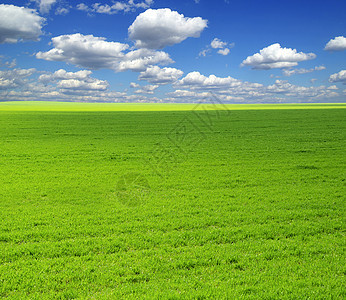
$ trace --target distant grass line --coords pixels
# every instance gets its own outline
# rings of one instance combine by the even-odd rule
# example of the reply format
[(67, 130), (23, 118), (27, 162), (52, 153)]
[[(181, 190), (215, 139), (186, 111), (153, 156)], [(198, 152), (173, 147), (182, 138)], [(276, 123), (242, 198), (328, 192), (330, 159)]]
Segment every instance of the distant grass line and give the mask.
[(0, 102), (0, 111), (75, 111), (79, 112), (86, 111), (188, 111), (193, 109), (200, 110), (213, 110), (218, 109), (222, 110), (226, 109), (235, 110), (249, 110), (272, 109), (321, 109), (346, 108), (346, 103), (311, 103), (277, 104), (209, 104), (207, 103), (198, 105), (197, 103), (91, 103), (69, 102), (39, 101), (12, 101), (8, 102)]

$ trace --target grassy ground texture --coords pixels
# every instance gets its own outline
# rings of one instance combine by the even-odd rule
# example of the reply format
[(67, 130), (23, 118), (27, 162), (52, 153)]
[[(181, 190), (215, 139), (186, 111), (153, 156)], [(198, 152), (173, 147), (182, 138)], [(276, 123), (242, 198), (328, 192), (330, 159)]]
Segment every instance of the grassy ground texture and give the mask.
[(346, 104), (286, 105), (235, 105), (201, 106), (173, 104), (129, 104), (31, 103), (0, 103), (0, 296), (12, 299), (124, 299), (234, 299), (345, 299), (345, 157)]

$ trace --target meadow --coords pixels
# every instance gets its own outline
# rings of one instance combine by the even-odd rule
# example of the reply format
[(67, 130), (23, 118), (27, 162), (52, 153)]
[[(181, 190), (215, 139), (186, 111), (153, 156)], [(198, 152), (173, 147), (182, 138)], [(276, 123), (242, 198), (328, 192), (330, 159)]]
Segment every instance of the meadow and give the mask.
[(0, 108), (0, 297), (11, 299), (339, 299), (345, 299), (345, 160), (346, 104), (254, 105), (235, 105), (127, 104), (35, 103), (3, 102)]

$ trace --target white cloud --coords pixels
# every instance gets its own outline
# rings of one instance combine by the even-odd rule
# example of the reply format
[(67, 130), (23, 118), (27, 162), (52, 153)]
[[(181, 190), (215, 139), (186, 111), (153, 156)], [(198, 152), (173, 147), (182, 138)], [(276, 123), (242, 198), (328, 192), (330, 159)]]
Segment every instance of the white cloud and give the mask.
[(60, 7), (56, 9), (55, 14), (58, 15), (65, 15), (69, 13), (70, 9), (69, 7)]
[[(109, 91), (108, 81), (93, 78), (91, 70), (81, 70), (77, 72), (71, 72), (61, 69), (53, 73), (43, 73), (33, 69), (9, 69), (0, 71), (0, 99), (5, 100), (46, 100), (69, 101), (116, 102), (189, 102), (197, 102), (210, 97), (211, 93), (223, 102), (257, 103), (261, 102), (270, 103), (279, 102), (326, 101), (330, 98), (334, 101), (343, 100), (345, 93), (336, 86), (312, 86), (308, 87), (295, 85), (283, 80), (276, 80), (274, 84), (266, 86), (258, 83), (245, 82), (231, 77), (218, 77), (214, 75), (206, 76), (196, 72), (191, 72), (173, 85), (174, 91), (167, 94), (167, 98), (161, 100), (155, 97), (144, 96), (154, 94), (160, 84), (152, 84), (141, 86), (136, 83), (130, 83), (131, 87), (137, 89), (134, 95), (129, 95), (123, 92)], [(343, 73), (333, 74), (332, 79), (337, 81), (345, 79), (345, 69)]]
[(91, 79), (87, 80), (71, 79), (60, 80), (56, 85), (60, 88), (66, 89), (83, 90), (106, 90), (108, 87), (108, 83), (109, 82), (96, 79)]
[(204, 50), (200, 51), (199, 56), (201, 56), (206, 57), (209, 52), (210, 54), (211, 50), (212, 49), (202, 49)]
[(178, 89), (173, 92), (167, 93), (168, 98), (165, 98), (165, 102), (178, 102), (182, 103), (186, 102), (207, 103), (211, 101), (209, 100), (215, 101), (215, 97), (220, 103), (225, 102), (223, 103), (230, 102), (241, 102), (241, 103), (245, 101), (244, 97), (240, 96), (226, 95), (222, 94), (218, 94), (207, 92), (200, 92), (185, 90), (180, 90)]
[(52, 44), (55, 47), (47, 52), (38, 52), (36, 55), (37, 58), (51, 61), (62, 61), (76, 65), (80, 67), (83, 67), (91, 69), (114, 68), (115, 63), (125, 55), (122, 51), (126, 50), (129, 46), (125, 44), (114, 42), (107, 42), (105, 38), (99, 37), (95, 37), (92, 35), (83, 35), (79, 33), (69, 35), (63, 35), (52, 38)]
[(291, 76), (297, 74), (302, 74), (311, 73), (311, 72), (324, 70), (327, 69), (323, 66), (316, 66), (316, 67), (308, 69), (300, 68), (302, 69), (286, 69), (282, 70), (283, 75), (287, 76)]
[(78, 10), (83, 11), (89, 11), (89, 7), (83, 3), (81, 3), (76, 6)]
[(90, 7), (83, 3), (78, 4), (77, 7), (78, 10), (85, 11), (91, 13), (107, 14), (110, 15), (116, 14), (120, 12), (126, 12), (133, 11), (137, 9), (146, 9), (150, 7), (153, 3), (155, 1), (151, 0), (148, 0), (137, 2), (133, 0), (126, 1), (128, 2), (122, 1), (123, 2), (118, 1), (114, 2), (115, 3), (111, 5), (107, 4), (95, 3), (90, 6)]
[(174, 98), (179, 102), (183, 101), (183, 97), (186, 97), (187, 101), (199, 101), (202, 96), (211, 92), (222, 101), (231, 102), (248, 102), (259, 103), (289, 102), (312, 101), (316, 100), (323, 101), (332, 98), (337, 99), (341, 96), (334, 87), (318, 86), (312, 87), (297, 86), (283, 80), (276, 80), (274, 84), (267, 86), (257, 83), (246, 82), (230, 77), (218, 77), (214, 75), (205, 76), (197, 72), (191, 72), (172, 86), (177, 90), (167, 94), (167, 101), (175, 101)]
[(201, 51), (200, 50), (199, 56), (203, 56), (204, 57), (214, 49), (218, 49), (217, 53), (225, 56), (229, 54), (230, 52), (230, 48), (232, 48), (234, 47), (234, 43), (230, 43), (226, 42), (223, 41), (218, 38), (214, 38), (211, 42), (210, 45), (207, 45), (206, 48)]
[(135, 6), (137, 8), (141, 8), (146, 9), (152, 5), (153, 3), (154, 5), (154, 0), (148, 0), (140, 1), (137, 3), (136, 4), (134, 0), (129, 0), (128, 4)]
[(190, 37), (199, 37), (201, 33), (207, 26), (207, 21), (199, 17), (189, 18), (175, 11), (171, 11), (168, 7), (163, 9), (149, 9), (139, 15), (129, 28), (129, 37), (136, 42), (136, 46), (139, 48), (159, 49), (179, 43)]
[(38, 81), (44, 83), (44, 84), (53, 83), (57, 85), (57, 87), (64, 89), (87, 90), (106, 90), (109, 86), (108, 82), (90, 77), (92, 72), (88, 70), (83, 70), (76, 72), (68, 72), (63, 69), (62, 69), (50, 74), (44, 74), (39, 76)]
[(44, 14), (49, 13), (49, 12), (51, 8), (56, 2), (56, 0), (37, 0), (36, 2), (40, 3), (39, 4), (39, 6), (40, 12)]
[(27, 85), (25, 90), (13, 90), (9, 92), (0, 91), (0, 96), (3, 100), (10, 101), (15, 101), (19, 100), (24, 101), (35, 101), (39, 100), (52, 101), (62, 101), (85, 102), (128, 102), (129, 96), (125, 93), (113, 91), (88, 90), (66, 89), (57, 89), (56, 87), (39, 85), (35, 84)]
[(295, 49), (287, 48), (282, 48), (280, 44), (276, 43), (269, 46), (260, 50), (260, 52), (246, 58), (242, 63), (242, 65), (250, 66), (254, 69), (263, 69), (284, 68), (296, 66), (298, 65), (298, 62), (304, 61), (316, 58), (316, 55), (313, 53), (307, 53), (299, 52)]
[(30, 9), (22, 7), (18, 7), (13, 5), (0, 4), (0, 43), (15, 43), (21, 40), (28, 40), (37, 41), (42, 33), (41, 29), (45, 21), (45, 19), (39, 16), (35, 10)]
[(36, 69), (32, 68), (30, 69), (15, 69), (0, 71), (0, 89), (5, 90), (3, 89), (7, 89), (19, 87), (25, 84), (27, 80), (26, 79), (26, 78), (31, 76), (32, 75), (36, 72)]
[(61, 61), (75, 65), (79, 67), (91, 69), (111, 69), (117, 72), (120, 72), (128, 70), (137, 71), (143, 71), (149, 66), (157, 64), (166, 64), (174, 62), (170, 58), (168, 54), (162, 51), (156, 51), (145, 49), (134, 50), (126, 53), (123, 52), (129, 48), (129, 45), (116, 42), (108, 42), (104, 37), (95, 37), (92, 35), (84, 35), (77, 33), (78, 34), (64, 35), (52, 38), (52, 41), (54, 48), (46, 52), (38, 52), (36, 55), (37, 58), (51, 61)]
[(118, 12), (119, 12), (119, 10), (125, 10), (124, 7), (122, 7), (119, 9), (117, 7), (109, 6), (108, 4), (102, 5), (100, 3), (96, 3), (92, 5), (93, 9), (92, 11), (102, 14), (114, 14)]
[(0, 90), (8, 89), (16, 87), (17, 85), (11, 80), (0, 77)]
[(206, 76), (203, 75), (198, 72), (191, 72), (173, 86), (179, 90), (186, 90), (199, 91), (199, 97), (201, 92), (212, 92), (223, 100), (226, 101), (238, 101), (247, 99), (250, 100), (254, 99), (258, 100), (265, 96), (264, 90), (264, 86), (262, 84), (245, 82), (231, 77), (218, 77), (214, 75)]
[(137, 83), (131, 82), (130, 85), (131, 88), (140, 88), (140, 85)]
[(61, 69), (51, 74), (44, 74), (39, 76), (38, 80), (41, 82), (49, 82), (57, 80), (62, 80), (77, 79), (79, 80), (88, 78), (91, 74), (92, 72), (88, 70), (83, 70), (76, 72), (67, 72), (66, 70), (62, 69)]
[(144, 85), (146, 86), (142, 86), (141, 89), (135, 91), (136, 94), (153, 94), (155, 90), (160, 86), (158, 85)]
[(329, 79), (329, 82), (343, 82), (341, 83), (346, 84), (346, 70), (342, 70), (339, 72), (331, 75)]
[(290, 99), (301, 99), (305, 101), (313, 99), (314, 100), (331, 98), (340, 96), (339, 94), (331, 89), (325, 86), (311, 87), (297, 86), (292, 84), (287, 81), (281, 80), (276, 80), (274, 84), (267, 87), (266, 89), (268, 93), (281, 94)]
[(211, 47), (214, 49), (225, 48), (227, 46), (227, 42), (224, 42), (217, 38), (214, 38), (211, 43)]
[(146, 49), (140, 49), (134, 50), (129, 52), (123, 57), (121, 61), (120, 60), (113, 70), (120, 72), (129, 70), (138, 72), (143, 71), (149, 67), (158, 64), (163, 65), (173, 63), (173, 61), (166, 52), (161, 51), (157, 51)]
[(223, 48), (225, 49), (220, 49), (216, 52), (218, 53), (225, 56), (229, 54), (230, 52), (231, 51), (227, 48)]
[(332, 39), (326, 44), (324, 50), (333, 51), (339, 51), (346, 50), (346, 38), (343, 36), (339, 36)]
[[(16, 67), (17, 63), (17, 61), (18, 60), (14, 59), (10, 61), (6, 61), (4, 64), (5, 67), (6, 65), (6, 67), (11, 69)], [(1, 66), (1, 62), (0, 64)]]
[(196, 72), (191, 72), (186, 75), (183, 79), (179, 80), (176, 84), (176, 86), (181, 87), (195, 89), (213, 89), (228, 88), (240, 85), (241, 83), (242, 82), (229, 76), (225, 78), (221, 78), (214, 75), (210, 75), (209, 77), (203, 75), (198, 72), (194, 71)]
[(39, 78), (35, 78), (37, 74), (42, 73), (34, 69), (14, 69), (10, 70), (0, 71), (0, 98), (7, 101), (16, 100), (32, 100), (61, 101), (75, 101), (120, 102), (128, 101), (129, 96), (125, 93), (108, 90), (108, 82), (91, 77), (91, 71), (87, 70), (83, 70), (76, 72), (68, 72), (62, 69), (52, 73), (42, 74)]
[(166, 94), (170, 97), (179, 98), (187, 99), (185, 98), (202, 98), (210, 96), (210, 93), (208, 92), (198, 92), (187, 90), (182, 90), (178, 89), (173, 92), (168, 93)]
[(183, 75), (183, 71), (180, 70), (175, 68), (170, 68), (166, 67), (164, 68), (160, 68), (157, 66), (148, 67), (145, 71), (141, 72), (138, 78), (139, 80), (143, 80), (147, 81), (151, 83), (160, 84), (166, 84), (175, 82)]

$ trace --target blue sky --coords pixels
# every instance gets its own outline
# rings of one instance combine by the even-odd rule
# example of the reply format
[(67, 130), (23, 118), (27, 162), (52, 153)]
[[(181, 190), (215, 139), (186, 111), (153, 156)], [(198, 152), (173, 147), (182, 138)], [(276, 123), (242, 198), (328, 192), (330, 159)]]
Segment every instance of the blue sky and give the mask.
[(143, 0), (106, 1), (29, 0), (25, 1), (0, 1), (0, 100), (43, 100), (109, 102), (194, 102), (207, 99), (211, 92), (226, 103), (325, 102), (346, 102), (346, 1), (337, 0), (325, 1), (277, 1), (187, 0), (183, 1)]

